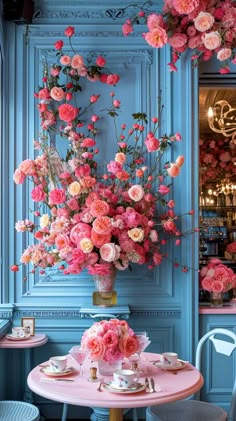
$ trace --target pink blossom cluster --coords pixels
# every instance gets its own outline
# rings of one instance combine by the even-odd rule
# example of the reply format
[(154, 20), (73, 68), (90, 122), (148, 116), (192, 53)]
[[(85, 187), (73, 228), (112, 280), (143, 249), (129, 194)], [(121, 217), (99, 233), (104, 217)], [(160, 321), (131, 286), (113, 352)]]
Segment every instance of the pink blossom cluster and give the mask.
[(200, 148), (199, 149), (200, 152), (199, 157), (200, 166), (201, 170), (200, 175), (200, 184), (203, 185), (209, 181), (226, 180), (227, 182), (234, 181), (236, 174), (236, 148), (230, 148), (230, 139), (228, 138), (216, 139), (218, 140), (210, 139), (200, 139), (199, 144)]
[(146, 42), (154, 48), (161, 48), (167, 44), (171, 47), (172, 53), (172, 61), (168, 63), (170, 71), (177, 71), (176, 63), (183, 52), (187, 50), (191, 50), (191, 58), (195, 65), (201, 60), (208, 61), (214, 54), (221, 64), (220, 73), (225, 74), (230, 72), (229, 62), (236, 64), (236, 56), (235, 52), (236, 42), (236, 8), (234, 0), (209, 0), (205, 1), (199, 0), (188, 1), (184, 0), (164, 0), (164, 5), (161, 13), (154, 13), (149, 10), (142, 9), (136, 14), (127, 20), (123, 26), (123, 33), (126, 37), (133, 32), (133, 24), (146, 22), (148, 31), (142, 35)]
[(141, 340), (128, 325), (126, 320), (110, 319), (109, 321), (103, 320), (99, 322), (95, 322), (89, 329), (84, 332), (81, 341), (81, 345), (83, 349), (89, 352), (90, 358), (94, 361), (103, 360), (109, 363), (121, 360), (126, 357), (127, 358), (137, 352), (143, 351), (140, 347)]
[(232, 253), (236, 253), (236, 242), (232, 242), (232, 243), (227, 244), (226, 249), (227, 252)]
[[(16, 231), (33, 231), (35, 242), (25, 249), (20, 259), (23, 265), (33, 264), (32, 273), (39, 267), (42, 274), (46, 268), (57, 264), (64, 274), (79, 274), (86, 268), (90, 274), (108, 275), (113, 269), (124, 270), (132, 263), (145, 264), (151, 269), (162, 262), (166, 255), (165, 246), (169, 239), (174, 239), (176, 246), (180, 245), (182, 232), (181, 226), (184, 216), (179, 216), (174, 212), (175, 202), (171, 197), (171, 179), (178, 176), (184, 163), (184, 157), (180, 155), (172, 162), (162, 162), (166, 150), (181, 140), (180, 134), (157, 136), (159, 125), (159, 117), (153, 117), (149, 123), (146, 114), (136, 112), (133, 125), (129, 128), (123, 123), (119, 132), (115, 119), (121, 104), (112, 91), (110, 95), (111, 105), (108, 111), (109, 117), (114, 119), (116, 129), (114, 137), (117, 149), (113, 159), (100, 168), (96, 159), (99, 154), (96, 138), (99, 128), (100, 117), (87, 107), (82, 123), (80, 110), (75, 111), (75, 107), (66, 96), (69, 84), (78, 103), (79, 91), (71, 80), (71, 62), (64, 68), (63, 75), (67, 74), (69, 82), (59, 83), (58, 75), (44, 77), (45, 86), (36, 96), (39, 102), (38, 108), (44, 133), (34, 142), (36, 158), (23, 160), (15, 171), (13, 178), (16, 184), (23, 184), (28, 178), (32, 183), (31, 197), (35, 205), (35, 223), (28, 220), (16, 222)], [(90, 95), (89, 104), (97, 104), (100, 94)], [(68, 149), (59, 153), (63, 148), (56, 145), (59, 141), (66, 144)], [(51, 133), (57, 134), (56, 142), (51, 140)], [(189, 211), (185, 215), (193, 215), (194, 211)], [(73, 26), (65, 31), (73, 32)], [(14, 265), (14, 272), (19, 267)], [(158, 204), (160, 209), (156, 211)]]
[(209, 261), (209, 263), (201, 269), (200, 273), (201, 287), (206, 290), (211, 292), (224, 292), (236, 287), (236, 276), (232, 269), (226, 266), (217, 258), (214, 258)]

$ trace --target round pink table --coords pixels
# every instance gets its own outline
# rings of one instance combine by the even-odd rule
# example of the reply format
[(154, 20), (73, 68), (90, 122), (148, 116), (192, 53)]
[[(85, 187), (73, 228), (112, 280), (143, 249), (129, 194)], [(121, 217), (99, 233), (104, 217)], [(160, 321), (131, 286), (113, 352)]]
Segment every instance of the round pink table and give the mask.
[[(140, 378), (140, 382), (144, 383), (144, 377), (153, 377), (156, 385), (161, 390), (154, 393), (148, 393), (144, 390), (133, 394), (112, 393), (102, 388), (102, 392), (96, 391), (99, 383), (88, 381), (89, 373), (89, 369), (91, 366), (91, 361), (87, 359), (83, 369), (83, 376), (79, 376), (79, 368), (69, 354), (68, 359), (68, 366), (73, 367), (75, 372), (63, 378), (73, 380), (72, 382), (52, 380), (46, 381), (47, 376), (40, 372), (40, 366), (35, 367), (29, 374), (28, 379), (28, 385), (31, 390), (39, 395), (52, 400), (66, 404), (91, 407), (110, 408), (110, 421), (121, 421), (123, 418), (123, 408), (130, 408), (145, 407), (173, 401), (188, 397), (198, 391), (203, 386), (203, 378), (201, 374), (195, 367), (190, 364), (186, 364), (184, 368), (173, 373), (169, 371), (165, 371), (153, 365), (152, 361), (159, 360), (160, 354), (146, 353), (142, 354), (146, 361), (147, 373), (145, 376)], [(111, 377), (105, 377), (104, 380), (111, 380)]]
[[(32, 361), (31, 348), (41, 346), (47, 343), (48, 337), (44, 334), (36, 334), (24, 340), (17, 340), (17, 341), (9, 339), (5, 336), (0, 340), (0, 348), (11, 349), (17, 349), (15, 350), (24, 349), (24, 364), (26, 376), (25, 381), (28, 374), (32, 368)], [(24, 400), (28, 402), (33, 402), (33, 398), (32, 393), (27, 387), (27, 380), (25, 382)]]

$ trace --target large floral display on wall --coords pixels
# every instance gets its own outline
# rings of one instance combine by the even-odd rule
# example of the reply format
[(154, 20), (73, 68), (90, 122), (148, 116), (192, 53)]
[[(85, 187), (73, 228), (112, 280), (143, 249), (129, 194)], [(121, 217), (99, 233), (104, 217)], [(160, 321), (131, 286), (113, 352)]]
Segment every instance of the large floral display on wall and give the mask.
[[(119, 75), (110, 73), (107, 69), (105, 57), (98, 56), (95, 63), (88, 65), (85, 58), (74, 51), (71, 40), (75, 29), (70, 26), (64, 31), (72, 48), (70, 54), (64, 52), (64, 41), (58, 40), (55, 45), (57, 59), (43, 76), (42, 85), (35, 94), (42, 132), (38, 139), (34, 140), (35, 157), (27, 158), (20, 163), (14, 174), (15, 184), (22, 184), (28, 179), (31, 184), (31, 198), (35, 205), (34, 215), (16, 223), (17, 232), (32, 232), (35, 240), (25, 249), (20, 259), (21, 264), (30, 266), (30, 274), (38, 267), (42, 274), (47, 267), (57, 266), (65, 274), (78, 274), (86, 268), (90, 274), (107, 274), (114, 268), (121, 270), (128, 268), (130, 264), (146, 264), (149, 269), (161, 264), (164, 258), (168, 258), (165, 247), (169, 240), (173, 239), (177, 247), (181, 242), (181, 237), (185, 233), (185, 219), (194, 213), (188, 209), (185, 215), (177, 215), (175, 211), (176, 202), (171, 198), (172, 180), (179, 175), (184, 161), (184, 156), (179, 155), (171, 162), (165, 158), (167, 150), (181, 140), (180, 133), (158, 136), (159, 118), (155, 115), (149, 121), (145, 113), (135, 112), (133, 116), (134, 121), (132, 127), (127, 127), (125, 122), (117, 128), (117, 118), (121, 104), (114, 91), (114, 87), (119, 81)], [(103, 83), (111, 85), (110, 108), (105, 110), (106, 118), (113, 118), (115, 125), (114, 133), (110, 134), (109, 142), (115, 142), (117, 151), (112, 159), (104, 165), (99, 164), (99, 149), (96, 139), (99, 129), (100, 115), (94, 110), (100, 99), (97, 85)], [(79, 99), (82, 79), (93, 83), (95, 94), (89, 95), (88, 104), (82, 107)], [(187, 266), (174, 261), (175, 266), (180, 266), (183, 271), (187, 271)], [(19, 264), (11, 266), (13, 271), (19, 271)], [(58, 146), (58, 141), (64, 146), (66, 153), (59, 152), (64, 149)]]
[(164, 0), (162, 11), (154, 11), (155, 6), (155, 2), (146, 2), (141, 6), (132, 4), (132, 8), (137, 8), (137, 13), (132, 14), (123, 25), (123, 33), (126, 37), (134, 31), (135, 24), (146, 24), (147, 28), (142, 35), (146, 42), (154, 48), (161, 48), (168, 44), (171, 48), (172, 56), (170, 64), (168, 63), (170, 71), (176, 72), (177, 68), (176, 64), (182, 53), (188, 50), (192, 61), (193, 65), (197, 65), (200, 60), (206, 61), (215, 56), (220, 66), (219, 72), (223, 74), (230, 73), (230, 64), (236, 64), (236, 8), (235, 1), (231, 0), (194, 0), (190, 1), (182, 0)]

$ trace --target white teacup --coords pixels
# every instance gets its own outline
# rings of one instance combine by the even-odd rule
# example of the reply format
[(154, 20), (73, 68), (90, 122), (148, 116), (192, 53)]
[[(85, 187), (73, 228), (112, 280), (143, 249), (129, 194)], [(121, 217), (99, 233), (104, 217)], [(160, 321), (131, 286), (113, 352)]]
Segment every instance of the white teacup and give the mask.
[(16, 338), (21, 338), (25, 336), (26, 335), (25, 328), (23, 327), (13, 327), (12, 330), (12, 336)]
[(66, 368), (67, 362), (67, 357), (65, 356), (54, 356), (49, 359), (50, 365), (51, 372), (52, 371), (56, 372), (60, 372), (62, 371)]
[(136, 372), (132, 370), (128, 369), (122, 369), (120, 370), (116, 370), (113, 374), (113, 379), (114, 379), (112, 384), (116, 387), (124, 388), (128, 388), (132, 386), (134, 384), (138, 382), (139, 378), (139, 374)]
[(176, 365), (176, 364), (178, 360), (178, 354), (173, 352), (165, 352), (161, 354), (161, 356), (160, 360), (163, 365), (173, 366)]

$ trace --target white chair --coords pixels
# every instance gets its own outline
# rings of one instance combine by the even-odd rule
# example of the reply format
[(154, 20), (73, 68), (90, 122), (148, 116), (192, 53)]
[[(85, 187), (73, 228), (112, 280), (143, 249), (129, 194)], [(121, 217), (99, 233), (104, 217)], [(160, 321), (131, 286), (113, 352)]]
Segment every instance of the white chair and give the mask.
[[(199, 392), (195, 397), (196, 400), (182, 400), (156, 406), (148, 407), (146, 411), (146, 421), (227, 421), (236, 421), (236, 379), (233, 387), (229, 417), (225, 410), (215, 405), (198, 400), (200, 396)], [(236, 336), (232, 331), (221, 328), (216, 328), (204, 335), (200, 340), (197, 346), (196, 353), (196, 359), (195, 364), (197, 369), (201, 370), (201, 357), (203, 344), (209, 339), (212, 341), (216, 352), (229, 356), (230, 356), (233, 351), (236, 347)], [(228, 341), (214, 338), (217, 333), (232, 338), (234, 342), (226, 342)]]
[(18, 401), (0, 401), (0, 421), (39, 421), (40, 417), (40, 415), (39, 411), (37, 407), (29, 403)]

